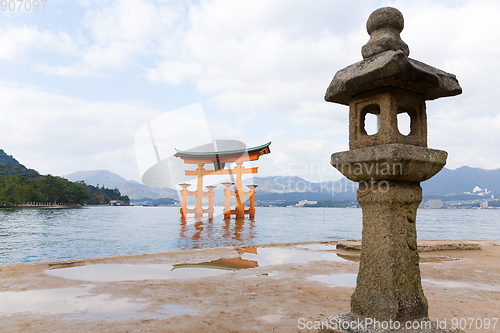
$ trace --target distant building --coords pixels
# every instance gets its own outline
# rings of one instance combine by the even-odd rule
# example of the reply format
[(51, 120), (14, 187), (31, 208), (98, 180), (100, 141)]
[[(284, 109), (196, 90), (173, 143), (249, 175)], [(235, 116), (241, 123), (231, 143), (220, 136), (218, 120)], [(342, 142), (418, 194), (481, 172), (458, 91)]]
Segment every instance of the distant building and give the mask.
[(488, 201), (484, 200), (480, 203), (480, 208), (483, 209), (489, 208), (488, 207)]
[(441, 199), (432, 199), (428, 200), (428, 205), (430, 209), (438, 209), (443, 208), (443, 203)]
[(475, 186), (472, 192), (464, 192), (464, 194), (469, 194), (481, 196), (485, 196), (486, 194), (491, 193), (485, 188), (484, 190), (479, 187), (480, 186)]
[(306, 205), (313, 205), (317, 204), (317, 201), (310, 201), (306, 200), (302, 200), (298, 202), (299, 203), (295, 205), (298, 207), (302, 207)]

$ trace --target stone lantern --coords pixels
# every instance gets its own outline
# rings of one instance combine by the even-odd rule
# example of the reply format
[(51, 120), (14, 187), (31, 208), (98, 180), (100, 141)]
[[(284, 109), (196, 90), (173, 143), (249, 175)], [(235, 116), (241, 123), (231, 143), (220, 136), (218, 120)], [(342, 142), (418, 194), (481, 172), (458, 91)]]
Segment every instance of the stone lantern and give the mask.
[[(399, 38), (404, 25), (403, 16), (396, 8), (385, 7), (372, 12), (367, 22), (367, 30), (371, 38), (362, 49), (363, 60), (337, 72), (326, 92), (325, 101), (349, 105), (349, 151), (334, 153), (331, 157), (331, 162), (346, 178), (359, 183), (357, 198), (363, 213), (362, 249), (356, 288), (351, 297), (351, 313), (336, 316), (345, 320), (370, 318), (382, 321), (403, 321), (428, 318), (428, 304), (421, 287), (416, 229), (417, 208), (422, 200), (421, 182), (432, 177), (445, 166), (447, 155), (445, 151), (427, 148), (427, 126), (425, 101), (460, 94), (462, 90), (455, 76), (410, 58), (408, 45)], [(367, 134), (364, 121), (369, 113), (378, 117), (378, 133), (371, 135)], [(406, 135), (401, 134), (398, 128), (398, 116), (405, 112), (410, 119), (410, 132)]]

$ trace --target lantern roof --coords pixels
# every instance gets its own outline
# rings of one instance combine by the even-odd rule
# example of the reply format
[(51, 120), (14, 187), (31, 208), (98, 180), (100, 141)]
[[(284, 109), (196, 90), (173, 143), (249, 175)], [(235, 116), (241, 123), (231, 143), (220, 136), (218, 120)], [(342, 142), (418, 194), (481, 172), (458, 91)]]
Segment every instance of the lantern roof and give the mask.
[(350, 100), (357, 95), (379, 88), (388, 87), (396, 87), (409, 90), (424, 96), (425, 100), (433, 100), (438, 98), (461, 94), (462, 90), (455, 75), (443, 71), (413, 59), (409, 58), (409, 48), (401, 39), (400, 34), (404, 25), (402, 14), (396, 8), (385, 7), (377, 10), (370, 15), (367, 24), (367, 30), (370, 35), (370, 39), (362, 49), (363, 60), (338, 71), (331, 82), (325, 95), (326, 101), (349, 105)]

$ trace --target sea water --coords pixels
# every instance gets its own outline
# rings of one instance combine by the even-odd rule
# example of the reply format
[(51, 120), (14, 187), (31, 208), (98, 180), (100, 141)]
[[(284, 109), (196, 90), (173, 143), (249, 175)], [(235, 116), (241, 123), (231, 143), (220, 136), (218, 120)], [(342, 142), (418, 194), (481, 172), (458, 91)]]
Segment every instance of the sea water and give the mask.
[[(133, 206), (129, 207), (86, 207), (71, 209), (0, 209), (0, 265), (46, 261), (88, 258), (159, 252), (249, 244), (319, 241), (347, 239), (361, 239), (362, 223), (362, 213), (360, 208), (313, 208), (257, 207), (255, 218), (234, 219), (224, 220), (219, 206), (213, 219), (196, 220), (192, 217), (184, 221), (180, 219), (179, 209), (175, 207), (152, 207)], [(419, 209), (417, 220), (418, 239), (451, 239), (500, 240), (500, 209), (435, 209)]]

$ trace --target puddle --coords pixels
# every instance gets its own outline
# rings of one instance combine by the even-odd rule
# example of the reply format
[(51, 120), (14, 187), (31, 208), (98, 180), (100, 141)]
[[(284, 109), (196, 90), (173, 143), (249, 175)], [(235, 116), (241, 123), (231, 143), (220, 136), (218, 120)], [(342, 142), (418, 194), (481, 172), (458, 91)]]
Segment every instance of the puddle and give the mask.
[(321, 260), (341, 262), (346, 261), (335, 254), (337, 253), (329, 252), (319, 252), (295, 249), (271, 248), (257, 248), (257, 254), (249, 253), (244, 253), (241, 255), (242, 259), (256, 261), (259, 267), (272, 266), (270, 265), (293, 264), (303, 264), (315, 261), (323, 261)]
[(234, 271), (242, 269), (253, 268), (257, 267), (258, 265), (257, 261), (246, 260), (239, 257), (234, 258), (222, 258), (208, 262), (205, 262), (193, 264), (179, 264), (173, 265), (172, 270), (183, 268), (200, 268), (217, 269)]
[(496, 285), (491, 285), (475, 283), (469, 283), (454, 281), (448, 281), (428, 279), (421, 279), (422, 283), (426, 283), (435, 285), (447, 288), (460, 288), (467, 289), (480, 290), (500, 292), (500, 286)]
[(308, 280), (316, 281), (325, 283), (331, 286), (340, 287), (355, 287), (356, 285), (357, 274), (346, 273), (342, 274), (322, 275), (315, 275), (308, 278)]
[(230, 258), (222, 258), (208, 262), (170, 265), (171, 264), (152, 264), (142, 265), (120, 264), (103, 264), (69, 267), (55, 266), (45, 273), (55, 276), (68, 279), (97, 282), (130, 281), (161, 279), (184, 279), (213, 277), (237, 270), (251, 268), (285, 264), (303, 264), (315, 261), (346, 261), (334, 252), (323, 252), (294, 249), (272, 248), (251, 248), (238, 251), (240, 257)]
[[(250, 248), (246, 249), (238, 250), (239, 257), (231, 258), (222, 258), (208, 262), (204, 262), (192, 264), (179, 264), (173, 265), (173, 269), (183, 269), (201, 267), (209, 269), (230, 270), (234, 271), (243, 269), (284, 264), (298, 264), (324, 260), (331, 261), (346, 261), (333, 252), (322, 252), (306, 250), (275, 248)], [(260, 275), (251, 275), (252, 278)], [(311, 244), (314, 245), (324, 245), (322, 244)]]
[(47, 274), (68, 279), (89, 281), (96, 282), (129, 281), (163, 279), (183, 279), (213, 277), (230, 272), (226, 270), (190, 267), (174, 270), (172, 265), (166, 264), (133, 265), (129, 264), (98, 264), (96, 265), (91, 265), (57, 269), (53, 269), (46, 272)]
[(104, 294), (92, 295), (91, 290), (95, 285), (85, 285), (80, 287), (76, 287), (36, 290), (24, 291), (14, 291), (0, 292), (0, 315), (11, 315), (17, 313), (38, 313), (44, 315), (68, 315), (74, 319), (100, 319), (119, 320), (134, 317), (143, 317), (166, 318), (179, 315), (198, 315), (195, 311), (191, 309), (175, 305), (166, 305), (155, 311), (142, 311), (150, 304), (133, 302), (128, 298), (115, 298), (109, 294)]
[(321, 251), (336, 250), (336, 245), (332, 244), (306, 244), (302, 245), (295, 245), (295, 247), (301, 249), (305, 249), (317, 251)]
[(87, 285), (80, 287), (75, 287), (51, 289), (23, 291), (14, 291), (0, 292), (0, 314), (12, 314), (16, 313), (29, 312), (54, 315), (55, 314), (76, 314), (79, 316), (89, 317), (102, 316), (111, 319), (122, 319), (134, 314), (144, 306), (144, 304), (134, 303), (127, 298), (117, 299), (108, 294), (91, 295), (90, 290), (95, 286), (91, 285)]

